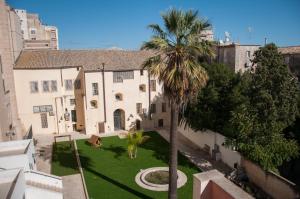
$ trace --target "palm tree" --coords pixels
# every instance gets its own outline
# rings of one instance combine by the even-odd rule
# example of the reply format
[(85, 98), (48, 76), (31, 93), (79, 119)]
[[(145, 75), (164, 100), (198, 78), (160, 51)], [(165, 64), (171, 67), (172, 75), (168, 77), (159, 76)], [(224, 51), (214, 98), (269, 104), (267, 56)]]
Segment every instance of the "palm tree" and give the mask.
[(142, 66), (147, 69), (150, 75), (156, 77), (163, 86), (164, 95), (169, 99), (171, 107), (170, 136), (169, 185), (169, 198), (177, 198), (177, 137), (178, 113), (184, 109), (185, 105), (193, 99), (201, 88), (205, 86), (208, 79), (207, 73), (200, 63), (198, 58), (209, 57), (213, 56), (212, 43), (201, 39), (199, 34), (204, 30), (210, 29), (211, 25), (205, 20), (198, 18), (198, 12), (190, 10), (186, 12), (180, 10), (172, 9), (162, 15), (164, 25), (164, 29), (157, 24), (152, 24), (148, 26), (153, 30), (153, 35), (150, 40), (144, 43), (141, 49), (149, 50), (153, 51), (154, 55), (146, 60)]
[(127, 148), (129, 157), (132, 159), (136, 158), (137, 154), (137, 150), (138, 146), (142, 144), (147, 140), (149, 139), (149, 136), (145, 136), (143, 133), (143, 131), (138, 131), (134, 132), (129, 132), (127, 136), (128, 145)]

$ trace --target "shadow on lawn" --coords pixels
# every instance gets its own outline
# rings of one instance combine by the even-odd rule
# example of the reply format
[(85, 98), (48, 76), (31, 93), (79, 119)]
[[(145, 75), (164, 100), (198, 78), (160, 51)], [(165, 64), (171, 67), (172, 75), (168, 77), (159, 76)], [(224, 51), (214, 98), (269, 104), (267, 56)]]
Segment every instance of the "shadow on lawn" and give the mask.
[(123, 147), (121, 146), (115, 146), (111, 145), (108, 147), (102, 146), (101, 149), (113, 152), (114, 154), (115, 152), (114, 158), (119, 159), (119, 157), (120, 157), (126, 152), (128, 151)]
[(52, 162), (56, 162), (60, 165), (66, 168), (69, 168), (79, 171), (76, 160), (75, 152), (73, 147), (72, 144), (66, 144), (58, 143), (60, 144), (55, 144), (53, 145), (53, 149)]
[[(140, 146), (138, 147), (153, 151), (153, 157), (162, 161), (167, 164), (169, 163), (169, 143), (162, 137), (156, 132), (151, 131), (149, 132), (145, 132), (145, 135), (150, 136), (150, 139), (144, 143)], [(184, 156), (179, 152), (178, 153), (178, 165), (188, 167), (194, 167), (196, 166), (192, 163)]]
[[(126, 185), (119, 182), (103, 174), (98, 172), (91, 168), (91, 159), (88, 157), (80, 155), (80, 161), (83, 169), (86, 171), (91, 173), (112, 184), (124, 190), (133, 194), (139, 198), (148, 199), (153, 199), (153, 198), (146, 195), (138, 191), (131, 188)], [(80, 150), (78, 150), (79, 154), (80, 154)], [(116, 150), (119, 152), (119, 149)], [(122, 149), (121, 152), (122, 154)], [(121, 146), (120, 148), (122, 148)]]

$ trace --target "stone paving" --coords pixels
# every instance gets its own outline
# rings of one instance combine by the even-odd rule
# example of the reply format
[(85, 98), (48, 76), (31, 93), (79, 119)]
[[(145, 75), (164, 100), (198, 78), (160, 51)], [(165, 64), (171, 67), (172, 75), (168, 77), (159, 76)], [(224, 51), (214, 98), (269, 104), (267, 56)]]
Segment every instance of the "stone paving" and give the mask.
[[(193, 163), (199, 168), (203, 171), (206, 171), (216, 169), (224, 174), (228, 174), (233, 170), (228, 166), (220, 161), (216, 161), (211, 158), (210, 155), (197, 146), (178, 132), (178, 150), (184, 155)], [(168, 141), (169, 141), (169, 133), (168, 131), (163, 129), (158, 129), (160, 130), (156, 130), (162, 137)]]
[(72, 175), (64, 176), (62, 177), (63, 185), (63, 193), (64, 199), (84, 199), (85, 197), (85, 195), (81, 178), (81, 175), (79, 174), (76, 174)]

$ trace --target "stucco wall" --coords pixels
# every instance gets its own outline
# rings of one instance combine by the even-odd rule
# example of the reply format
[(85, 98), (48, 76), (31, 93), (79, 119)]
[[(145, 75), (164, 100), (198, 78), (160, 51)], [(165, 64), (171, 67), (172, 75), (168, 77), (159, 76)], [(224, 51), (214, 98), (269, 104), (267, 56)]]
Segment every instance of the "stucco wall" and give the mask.
[(198, 131), (196, 132), (191, 129), (188, 127), (184, 128), (184, 126), (178, 126), (178, 131), (184, 136), (201, 148), (204, 148), (207, 144), (210, 148), (210, 154), (212, 154), (212, 150), (214, 149), (216, 143), (219, 147), (219, 149), (221, 153), (221, 160), (225, 163), (232, 168), (234, 168), (234, 164), (237, 163), (239, 166), (241, 163), (241, 156), (239, 152), (235, 151), (230, 148), (223, 146), (225, 142), (225, 137), (222, 135), (218, 133), (209, 130), (203, 131)]
[(269, 171), (265, 171), (257, 165), (250, 161), (243, 158), (242, 161), (242, 165), (245, 169), (246, 173), (250, 180), (275, 199), (294, 199), (299, 197), (299, 193), (296, 190), (296, 185), (281, 176)]
[[(104, 111), (104, 88), (105, 90), (105, 98), (106, 114), (105, 131), (109, 133), (114, 131), (114, 111), (121, 108), (125, 113), (125, 129), (127, 130), (131, 128), (135, 125), (136, 120), (141, 120), (141, 126), (144, 130), (158, 126), (158, 119), (164, 119), (164, 126), (168, 126), (169, 119), (168, 111), (170, 107), (166, 106), (168, 112), (162, 113), (161, 107), (162, 102), (168, 102), (163, 99), (161, 85), (156, 81), (156, 91), (150, 91), (150, 103), (156, 103), (156, 113), (152, 115), (152, 120), (148, 120), (148, 116), (144, 117), (144, 114), (137, 114), (136, 103), (142, 103), (142, 108), (149, 112), (149, 92), (148, 75), (146, 69), (142, 75), (140, 74), (140, 70), (134, 70), (134, 79), (126, 79), (122, 82), (116, 83), (113, 82), (113, 72), (104, 72), (105, 86), (103, 89), (102, 72), (85, 72), (85, 92), (86, 96), (85, 101), (85, 113), (86, 133), (89, 134), (98, 133), (99, 129), (98, 122), (104, 122), (105, 118)], [(92, 96), (92, 83), (98, 83), (99, 95)], [(124, 98), (120, 101), (116, 100), (115, 95), (120, 92)], [(98, 108), (91, 107), (91, 100), (97, 100)], [(146, 84), (146, 88), (145, 92), (140, 91), (138, 87), (142, 84)]]
[[(37, 70), (14, 70), (17, 101), (19, 109), (19, 116), (23, 125), (27, 130), (32, 124), (33, 134), (46, 133), (46, 134), (53, 133), (58, 133), (73, 132), (71, 117), (69, 121), (65, 121), (64, 114), (66, 110), (71, 114), (71, 110), (75, 110), (75, 105), (70, 105), (70, 99), (75, 99), (74, 90), (66, 91), (64, 84), (64, 80), (69, 79), (74, 80), (78, 78), (79, 72), (76, 68), (63, 68), (65, 69)], [(41, 118), (40, 113), (33, 113), (33, 106), (41, 106), (44, 105), (52, 105), (53, 111), (53, 115), (47, 112), (48, 128), (42, 128), (41, 123)], [(43, 92), (42, 87), (42, 80), (57, 80), (57, 92)], [(37, 81), (39, 86), (39, 93), (31, 93), (30, 88), (30, 81)], [(78, 95), (80, 96), (80, 92)]]

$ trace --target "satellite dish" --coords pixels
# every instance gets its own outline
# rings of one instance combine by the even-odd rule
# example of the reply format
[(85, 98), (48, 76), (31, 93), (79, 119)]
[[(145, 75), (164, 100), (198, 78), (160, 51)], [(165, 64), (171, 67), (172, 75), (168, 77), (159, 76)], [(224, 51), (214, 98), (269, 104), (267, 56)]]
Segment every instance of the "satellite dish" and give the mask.
[(230, 37), (230, 33), (227, 31), (225, 31), (225, 37)]
[(227, 31), (225, 31), (225, 43), (229, 43), (230, 41), (230, 33)]

